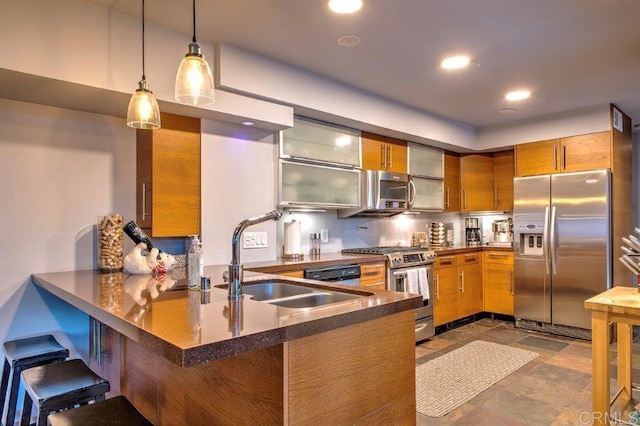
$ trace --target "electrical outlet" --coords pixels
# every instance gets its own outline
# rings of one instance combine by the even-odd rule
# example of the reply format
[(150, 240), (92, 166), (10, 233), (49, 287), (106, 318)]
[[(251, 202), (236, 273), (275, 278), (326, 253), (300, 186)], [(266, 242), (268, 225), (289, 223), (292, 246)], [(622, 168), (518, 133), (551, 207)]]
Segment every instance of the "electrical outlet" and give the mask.
[(327, 229), (321, 229), (320, 232), (321, 242), (326, 243), (330, 242), (329, 241), (329, 230)]
[(243, 248), (247, 249), (260, 248), (267, 248), (267, 232), (243, 232)]

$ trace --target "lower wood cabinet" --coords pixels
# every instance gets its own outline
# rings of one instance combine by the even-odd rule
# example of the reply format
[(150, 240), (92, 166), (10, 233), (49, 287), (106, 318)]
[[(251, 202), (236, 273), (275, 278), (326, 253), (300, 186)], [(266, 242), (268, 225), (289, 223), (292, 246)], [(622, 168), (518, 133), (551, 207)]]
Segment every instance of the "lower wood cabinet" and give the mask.
[(434, 320), (436, 326), (444, 324), (483, 311), (483, 303), (482, 272), (480, 259), (481, 253), (475, 252), (455, 255), (438, 257), (434, 266), (434, 285), (435, 289)]
[(288, 271), (280, 272), (276, 272), (277, 275), (279, 275), (297, 278), (304, 278), (304, 271), (302, 270), (296, 270), (292, 271)]
[(378, 262), (374, 263), (361, 264), (361, 273), (360, 286), (363, 288), (381, 290), (386, 290), (386, 262)]
[(514, 308), (513, 253), (500, 251), (489, 251), (483, 253), (484, 275), (483, 279), (484, 285), (484, 311), (507, 315), (514, 315)]

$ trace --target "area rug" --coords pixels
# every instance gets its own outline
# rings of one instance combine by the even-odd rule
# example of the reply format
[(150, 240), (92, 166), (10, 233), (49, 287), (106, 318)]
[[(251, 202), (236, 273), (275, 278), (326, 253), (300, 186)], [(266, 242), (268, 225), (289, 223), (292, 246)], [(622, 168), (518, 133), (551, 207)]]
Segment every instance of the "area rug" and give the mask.
[(537, 357), (538, 353), (509, 346), (478, 340), (464, 346), (418, 366), (416, 370), (416, 393), (417, 411), (431, 417), (442, 417), (482, 392), (493, 384), (499, 381)]

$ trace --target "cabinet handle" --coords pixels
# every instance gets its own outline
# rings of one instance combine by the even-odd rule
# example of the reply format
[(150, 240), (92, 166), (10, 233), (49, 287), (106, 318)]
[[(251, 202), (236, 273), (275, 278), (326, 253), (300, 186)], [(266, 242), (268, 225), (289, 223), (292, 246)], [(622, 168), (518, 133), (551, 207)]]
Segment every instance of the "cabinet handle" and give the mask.
[(510, 256), (507, 254), (501, 254), (489, 253), (488, 256), (490, 258), (506, 258)]
[(390, 170), (393, 167), (392, 162), (392, 151), (393, 145), (388, 145), (388, 166)]
[(384, 283), (377, 282), (379, 283), (375, 283), (367, 284), (366, 283), (365, 288), (381, 286), (384, 286)]
[(467, 206), (467, 205), (466, 188), (463, 188), (463, 209), (466, 210)]
[(450, 256), (448, 257), (443, 257), (439, 258), (439, 261), (440, 265), (451, 265), (453, 262), (454, 257)]
[(435, 276), (436, 288), (436, 299), (439, 299), (439, 275), (437, 275)]
[(386, 169), (386, 157), (387, 159), (386, 152), (386, 144), (382, 144), (381, 147), (381, 165), (383, 170)]
[(497, 208), (498, 206), (498, 188), (494, 187), (494, 208)]
[(460, 289), (463, 294), (464, 292), (464, 283), (465, 279), (464, 275), (464, 271), (461, 271), (460, 275), (461, 277), (461, 285)]
[(146, 183), (142, 183), (142, 221), (146, 221), (146, 216), (149, 215), (146, 211), (146, 196), (147, 190)]
[(450, 206), (450, 198), (449, 187), (447, 187), (446, 190), (446, 200), (445, 204), (448, 209)]
[(556, 170), (558, 169), (557, 158), (557, 148), (555, 145), (553, 148), (553, 166), (554, 170)]
[(472, 262), (477, 260), (477, 258), (475, 254), (471, 255), (465, 255), (465, 262)]
[(514, 293), (514, 277), (513, 270), (511, 270), (510, 273), (510, 293), (513, 297)]
[(566, 170), (566, 146), (563, 145), (562, 148), (561, 158), (562, 160), (562, 169), (565, 170)]

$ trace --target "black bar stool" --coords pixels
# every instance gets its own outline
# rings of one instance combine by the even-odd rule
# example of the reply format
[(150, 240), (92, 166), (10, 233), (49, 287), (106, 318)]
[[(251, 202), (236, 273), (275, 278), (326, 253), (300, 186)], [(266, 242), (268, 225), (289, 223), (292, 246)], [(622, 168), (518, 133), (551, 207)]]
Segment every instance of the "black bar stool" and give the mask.
[(21, 380), (25, 390), (21, 425), (29, 425), (32, 407), (35, 403), (38, 413), (36, 425), (43, 426), (47, 425), (47, 417), (51, 412), (69, 408), (95, 401), (104, 401), (106, 393), (110, 390), (109, 382), (97, 375), (80, 359), (72, 359), (60, 363), (38, 366), (22, 371)]
[(48, 418), (48, 425), (51, 426), (110, 426), (114, 425), (121, 426), (150, 426), (153, 424), (143, 416), (129, 401), (125, 396), (118, 396), (109, 399), (80, 407), (76, 409), (62, 411), (50, 414)]
[[(15, 418), (20, 380), (20, 375), (23, 370), (36, 366), (54, 363), (64, 361), (69, 355), (69, 350), (61, 345), (52, 335), (44, 335), (19, 339), (6, 342), (2, 345), (5, 355), (0, 393), (0, 416), (4, 408), (7, 397), (9, 401), (7, 411), (4, 420), (4, 424), (8, 426), (14, 424)], [(11, 372), (11, 383), (9, 388), (9, 378)]]

